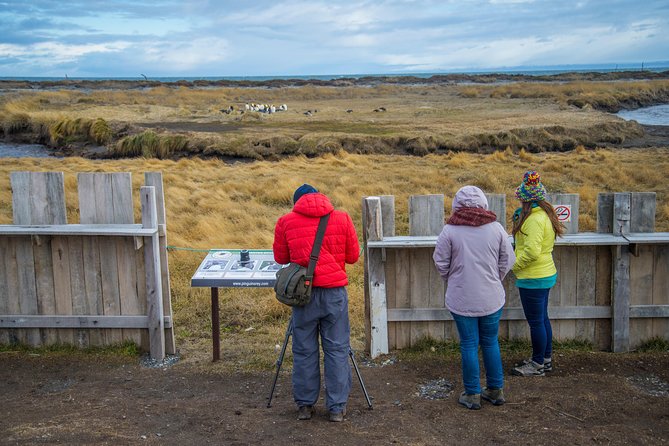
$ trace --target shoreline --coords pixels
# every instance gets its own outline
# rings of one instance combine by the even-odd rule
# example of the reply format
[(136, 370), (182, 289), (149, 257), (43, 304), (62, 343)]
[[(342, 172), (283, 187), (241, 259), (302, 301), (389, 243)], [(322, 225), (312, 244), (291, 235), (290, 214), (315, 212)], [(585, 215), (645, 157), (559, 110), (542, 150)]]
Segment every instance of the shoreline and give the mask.
[(239, 88), (276, 88), (310, 86), (335, 87), (366, 86), (375, 86), (384, 84), (410, 86), (473, 84), (488, 84), (520, 82), (563, 82), (586, 81), (624, 81), (669, 79), (669, 70), (656, 72), (652, 71), (585, 72), (570, 72), (538, 75), (501, 73), (469, 74), (440, 74), (427, 77), (412, 76), (412, 75), (344, 77), (329, 80), (293, 78), (264, 80), (208, 80), (204, 79), (167, 81), (151, 80), (131, 80), (109, 79), (91, 80), (81, 79), (45, 80), (16, 80), (0, 79), (0, 90), (47, 90), (56, 88), (63, 89), (137, 89), (154, 88), (159, 86), (199, 88), (220, 88), (224, 87)]

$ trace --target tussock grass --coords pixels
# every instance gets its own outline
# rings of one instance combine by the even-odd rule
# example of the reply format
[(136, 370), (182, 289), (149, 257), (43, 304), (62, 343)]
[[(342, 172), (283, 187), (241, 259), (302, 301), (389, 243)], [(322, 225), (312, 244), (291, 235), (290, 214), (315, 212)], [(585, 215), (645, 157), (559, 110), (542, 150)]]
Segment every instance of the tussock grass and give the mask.
[(57, 146), (79, 140), (95, 142), (96, 144), (103, 145), (111, 141), (113, 132), (109, 125), (104, 119), (100, 118), (93, 120), (81, 118), (75, 119), (65, 119), (57, 122), (49, 126), (49, 133), (52, 143)]
[(181, 135), (160, 135), (152, 131), (146, 131), (142, 133), (126, 137), (118, 142), (109, 154), (113, 157), (135, 157), (140, 156), (146, 158), (168, 159), (178, 153), (185, 151), (188, 146), (188, 139)]
[[(361, 223), (361, 200), (363, 196), (387, 194), (396, 196), (396, 230), (399, 236), (408, 233), (408, 195), (444, 193), (446, 214), (450, 215), (451, 199), (458, 188), (466, 184), (474, 184), (491, 193), (507, 194), (507, 221), (516, 203), (513, 192), (526, 170), (532, 168), (540, 172), (549, 192), (581, 193), (579, 226), (583, 232), (595, 230), (597, 193), (615, 191), (656, 191), (657, 197), (656, 230), (669, 232), (669, 183), (665, 180), (669, 167), (669, 149), (590, 150), (580, 149), (565, 153), (533, 153), (509, 150), (488, 154), (456, 153), (418, 157), (370, 155), (356, 155), (339, 150), (314, 159), (299, 155), (283, 161), (227, 164), (216, 159), (208, 160), (182, 158), (178, 160), (134, 159), (94, 161), (81, 158), (51, 159), (8, 159), (0, 165), (0, 224), (10, 224), (12, 220), (11, 192), (9, 178), (10, 171), (64, 171), (69, 223), (78, 223), (76, 172), (132, 172), (136, 221), (140, 221), (139, 189), (145, 171), (163, 171), (166, 201), (168, 240), (171, 246), (205, 250), (217, 248), (258, 249), (271, 247), (274, 225), (278, 217), (291, 209), (293, 191), (304, 182), (312, 184), (329, 196), (336, 207), (350, 212), (360, 235)], [(225, 332), (226, 358), (233, 357), (235, 366), (271, 369), (275, 356), (274, 345), (282, 342), (290, 310), (276, 302), (270, 289), (243, 290), (226, 289), (221, 292), (221, 322)], [(210, 290), (190, 287), (190, 278), (206, 253), (174, 249), (169, 252), (175, 325), (179, 344), (188, 352), (183, 361), (206, 361), (210, 354)], [(360, 263), (348, 268), (353, 347), (360, 352), (363, 347), (363, 268)]]

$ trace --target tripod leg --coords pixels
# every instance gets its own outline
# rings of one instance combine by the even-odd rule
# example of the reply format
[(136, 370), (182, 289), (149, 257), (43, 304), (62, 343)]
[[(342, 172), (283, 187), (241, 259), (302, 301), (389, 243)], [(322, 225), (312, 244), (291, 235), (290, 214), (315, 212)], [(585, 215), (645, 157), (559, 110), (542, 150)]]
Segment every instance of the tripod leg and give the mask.
[(267, 408), (271, 407), (271, 404), (273, 396), (278, 379), (280, 370), (284, 357), (289, 339), (292, 333), (293, 325), (292, 317), (291, 317), (285, 336), (284, 342), (279, 356), (276, 363), (277, 367), (275, 375), (272, 384), (270, 392), (268, 399)]
[(361, 375), (357, 364), (355, 359), (353, 350), (349, 347), (349, 355), (350, 357), (363, 392), (369, 409), (372, 410), (373, 408), (369, 395), (367, 391)]

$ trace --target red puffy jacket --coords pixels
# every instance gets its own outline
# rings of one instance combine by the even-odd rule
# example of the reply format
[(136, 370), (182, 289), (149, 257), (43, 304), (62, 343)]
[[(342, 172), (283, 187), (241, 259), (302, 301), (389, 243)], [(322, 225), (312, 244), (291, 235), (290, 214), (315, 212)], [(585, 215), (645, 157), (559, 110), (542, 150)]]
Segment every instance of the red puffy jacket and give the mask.
[(354, 225), (350, 217), (346, 212), (335, 210), (327, 197), (320, 193), (309, 193), (300, 197), (294, 206), (293, 211), (279, 218), (276, 225), (273, 246), (274, 260), (280, 264), (295, 262), (307, 268), (320, 217), (331, 212), (314, 274), (313, 285), (317, 287), (330, 288), (348, 285), (345, 263), (353, 264), (359, 259), (359, 245)]

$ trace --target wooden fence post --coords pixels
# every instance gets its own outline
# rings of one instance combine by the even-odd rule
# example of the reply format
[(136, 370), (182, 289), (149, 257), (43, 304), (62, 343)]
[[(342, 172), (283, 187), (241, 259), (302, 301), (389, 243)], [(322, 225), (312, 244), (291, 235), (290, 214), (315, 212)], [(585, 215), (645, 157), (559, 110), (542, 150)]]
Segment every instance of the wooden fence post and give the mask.
[[(612, 282), (612, 351), (617, 352), (624, 352), (629, 351), (629, 335), (630, 297), (630, 257), (628, 245), (618, 245), (613, 248)], [(614, 199), (612, 227), (614, 235), (630, 234), (630, 215), (631, 193), (614, 193)]]
[[(364, 313), (365, 339), (365, 351), (371, 353), (371, 308), (369, 284), (369, 273), (367, 249), (367, 232), (366, 228), (367, 222), (367, 207), (365, 201), (367, 197), (363, 197), (362, 202), (362, 234), (364, 255), (363, 260), (363, 273)], [(391, 195), (384, 195), (379, 197), (381, 205), (382, 231), (384, 237), (391, 237), (395, 235), (395, 197)]]
[[(383, 256), (385, 249), (371, 249), (366, 246), (366, 254), (369, 279), (370, 311), (370, 354), (372, 358), (388, 353), (387, 311), (386, 284)], [(383, 240), (381, 201), (380, 197), (368, 197), (364, 199), (363, 214), (365, 219), (363, 227), (367, 241), (376, 241)]]
[[(145, 185), (155, 187), (158, 224), (160, 229), (159, 234), (161, 275), (164, 316), (169, 317), (171, 322), (173, 320), (172, 313), (170, 283), (169, 268), (167, 248), (167, 229), (165, 204), (162, 173), (158, 172), (145, 172)], [(176, 355), (176, 349), (173, 322), (170, 327), (165, 329), (165, 344), (166, 354)]]
[[(146, 238), (144, 245), (145, 257), (147, 304), (147, 313), (149, 320), (149, 332), (150, 354), (152, 358), (161, 362), (165, 356), (165, 333), (163, 312), (162, 283), (161, 275), (159, 235), (158, 233)], [(140, 190), (142, 213), (142, 227), (150, 229), (158, 229), (158, 220), (155, 193), (155, 188), (151, 186), (143, 186)]]

